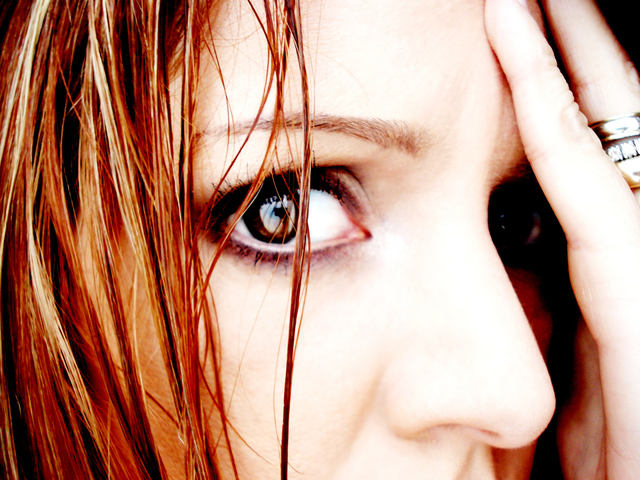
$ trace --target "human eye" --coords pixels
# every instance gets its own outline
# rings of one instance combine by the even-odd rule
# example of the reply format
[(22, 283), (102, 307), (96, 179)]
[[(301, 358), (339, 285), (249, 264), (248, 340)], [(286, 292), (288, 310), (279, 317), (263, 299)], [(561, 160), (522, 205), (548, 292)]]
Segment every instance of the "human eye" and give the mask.
[[(297, 232), (296, 227), (299, 214), (300, 190), (296, 174), (284, 173), (270, 176), (266, 178), (243, 212), (239, 211), (242, 202), (248, 193), (249, 186), (240, 187), (222, 198), (223, 211), (218, 214), (222, 228), (231, 229), (227, 250), (240, 256), (254, 255), (257, 262), (272, 261), (286, 262), (293, 253)], [(349, 187), (353, 180), (348, 172), (338, 168), (312, 168), (308, 222), (312, 256), (316, 252), (329, 250), (353, 242), (366, 239), (368, 234), (364, 227), (357, 222), (357, 203)]]
[[(239, 219), (232, 234), (232, 239), (241, 241), (246, 244), (251, 243), (262, 244), (266, 246), (281, 246), (291, 244), (295, 241), (298, 212), (299, 191), (294, 179), (281, 176), (267, 178), (257, 194), (253, 199), (246, 210)], [(233, 221), (235, 214), (227, 220)]]
[(507, 183), (496, 188), (490, 198), (488, 212), (488, 225), (492, 240), (505, 266), (518, 269), (524, 269), (540, 272), (551, 266), (561, 264), (566, 254), (566, 243), (563, 232), (550, 206), (536, 182), (532, 180), (526, 179)]

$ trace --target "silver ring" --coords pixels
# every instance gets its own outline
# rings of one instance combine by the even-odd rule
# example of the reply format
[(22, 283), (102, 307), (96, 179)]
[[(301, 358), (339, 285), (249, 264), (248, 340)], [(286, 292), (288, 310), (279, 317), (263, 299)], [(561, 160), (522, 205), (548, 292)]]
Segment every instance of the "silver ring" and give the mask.
[(614, 162), (624, 177), (628, 184), (632, 187), (640, 187), (640, 113), (636, 113), (617, 116), (591, 124), (590, 126), (599, 138), (603, 148), (607, 154)]

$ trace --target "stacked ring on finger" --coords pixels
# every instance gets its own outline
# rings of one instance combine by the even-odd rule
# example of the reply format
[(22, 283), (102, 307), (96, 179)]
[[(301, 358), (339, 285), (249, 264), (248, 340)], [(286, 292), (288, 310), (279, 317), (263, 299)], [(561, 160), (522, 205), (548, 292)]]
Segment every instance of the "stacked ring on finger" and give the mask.
[(618, 167), (625, 179), (632, 188), (636, 187), (640, 187), (640, 113), (636, 113), (617, 116), (601, 121), (594, 123), (590, 125), (599, 138), (605, 151)]

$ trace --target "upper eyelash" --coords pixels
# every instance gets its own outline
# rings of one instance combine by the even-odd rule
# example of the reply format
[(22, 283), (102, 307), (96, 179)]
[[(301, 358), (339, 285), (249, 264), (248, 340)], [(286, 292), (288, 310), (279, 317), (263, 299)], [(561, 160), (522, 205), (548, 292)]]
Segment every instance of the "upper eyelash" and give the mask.
[[(204, 224), (206, 236), (214, 243), (224, 240), (223, 248), (240, 258), (253, 258), (253, 264), (266, 263), (282, 265), (288, 264), (293, 254), (293, 250), (282, 249), (256, 248), (241, 242), (234, 241), (232, 237), (232, 230), (236, 224), (229, 225), (225, 224), (229, 217), (238, 212), (238, 207), (244, 201), (252, 183), (248, 182), (224, 190), (220, 189), (214, 200), (210, 201), (211, 206), (206, 214), (208, 220)], [(357, 198), (348, 188), (343, 185), (343, 178), (339, 171), (344, 170), (344, 174), (350, 175), (355, 179), (349, 171), (340, 167), (320, 167), (314, 166), (312, 170), (311, 189), (325, 192), (335, 197), (340, 203), (357, 216), (361, 213)], [(329, 252), (338, 249), (334, 245), (313, 249), (310, 257), (328, 259), (334, 255)], [(292, 178), (289, 184), (297, 184), (296, 173), (292, 171), (278, 171), (271, 169), (272, 175), (266, 177), (265, 183), (276, 177)], [(240, 221), (241, 215), (235, 218)]]
[[(223, 227), (222, 223), (230, 216), (237, 212), (239, 207), (246, 197), (250, 188), (255, 180), (243, 184), (234, 186), (228, 189), (223, 189), (218, 185), (213, 187), (217, 190), (214, 198), (210, 200), (211, 207), (206, 210), (205, 215), (206, 219), (205, 226), (206, 230), (211, 234), (217, 234), (215, 241), (220, 240)], [(271, 179), (279, 177), (285, 177), (295, 178), (296, 174), (292, 171), (277, 171), (272, 167), (270, 173), (265, 179), (258, 191)], [(326, 191), (333, 194), (338, 198), (338, 194), (328, 189)], [(318, 169), (312, 167), (312, 172)]]
[[(218, 190), (217, 198), (219, 199), (238, 190), (247, 189), (257, 180), (254, 176), (238, 184), (234, 184), (225, 176), (221, 182), (217, 184), (212, 184), (213, 188)], [(271, 178), (296, 174), (300, 170), (295, 168), (296, 164), (294, 163), (290, 163), (285, 165), (277, 166), (272, 163), (267, 167), (268, 171), (264, 177), (265, 181)], [(320, 167), (317, 163), (314, 156), (311, 163), (311, 172), (325, 169), (324, 167)]]

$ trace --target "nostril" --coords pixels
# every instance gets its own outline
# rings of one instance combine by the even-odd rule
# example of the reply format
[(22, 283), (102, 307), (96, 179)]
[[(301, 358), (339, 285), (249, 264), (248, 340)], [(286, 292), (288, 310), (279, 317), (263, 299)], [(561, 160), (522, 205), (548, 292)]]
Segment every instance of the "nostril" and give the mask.
[(426, 429), (418, 431), (410, 431), (408, 430), (403, 432), (396, 430), (396, 434), (401, 438), (415, 442), (428, 443), (439, 442), (442, 438), (454, 436), (470, 438), (477, 442), (494, 446), (500, 447), (501, 442), (500, 435), (494, 431), (468, 426), (461, 423), (453, 424), (436, 424)]
[(531, 350), (532, 355), (503, 356), (495, 349), (498, 356), (491, 356), (485, 352), (478, 354), (477, 346), (468, 345), (466, 354), (458, 351), (449, 355), (435, 355), (431, 352), (404, 352), (387, 370), (382, 381), (382, 403), (385, 422), (394, 435), (410, 441), (425, 442), (435, 441), (443, 432), (453, 432), (497, 448), (519, 448), (533, 443), (544, 430), (550, 421), (555, 408), (555, 398), (545, 365), (537, 348)]

